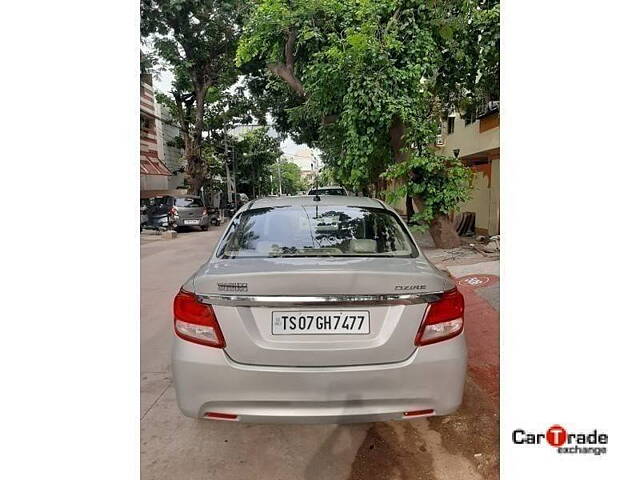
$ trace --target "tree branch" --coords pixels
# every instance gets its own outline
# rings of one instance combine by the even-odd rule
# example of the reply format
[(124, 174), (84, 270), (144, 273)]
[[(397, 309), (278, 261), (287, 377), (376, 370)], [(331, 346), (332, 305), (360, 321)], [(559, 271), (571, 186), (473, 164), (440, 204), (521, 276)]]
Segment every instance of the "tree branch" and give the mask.
[(331, 124), (337, 121), (338, 117), (338, 115), (337, 114), (333, 114), (331, 115), (327, 115), (322, 118), (322, 125), (326, 126), (327, 125)]
[(287, 40), (285, 44), (285, 60), (287, 68), (292, 70), (294, 66), (295, 60), (294, 52), (295, 42), (297, 34), (297, 30), (294, 28), (289, 31)]
[(295, 75), (294, 70), (295, 61), (294, 50), (297, 33), (295, 29), (289, 30), (284, 50), (285, 63), (280, 62), (266, 64), (269, 70), (280, 78), (286, 83), (300, 96), (304, 98), (306, 94), (303, 84), (300, 81)]

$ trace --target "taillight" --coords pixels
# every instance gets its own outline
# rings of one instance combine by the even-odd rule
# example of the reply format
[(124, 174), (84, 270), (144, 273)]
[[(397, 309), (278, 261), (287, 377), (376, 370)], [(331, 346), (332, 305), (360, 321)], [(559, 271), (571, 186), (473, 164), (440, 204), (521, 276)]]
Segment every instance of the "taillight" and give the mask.
[(225, 343), (224, 338), (213, 310), (211, 306), (198, 301), (196, 295), (190, 292), (187, 292), (181, 289), (174, 299), (174, 325), (176, 334), (182, 339), (203, 345), (219, 348), (225, 348)]
[(228, 420), (232, 421), (237, 420), (238, 415), (232, 414), (223, 413), (215, 412), (206, 412), (204, 415), (205, 418), (212, 418), (222, 420)]
[(455, 288), (444, 293), (440, 300), (428, 305), (421, 325), (416, 336), (415, 345), (420, 346), (431, 344), (451, 338), (459, 334), (463, 330), (464, 299), (458, 290)]
[(414, 411), (404, 412), (404, 416), (407, 417), (412, 417), (419, 416), (430, 415), (434, 413), (434, 409), (425, 409), (423, 410), (418, 410)]

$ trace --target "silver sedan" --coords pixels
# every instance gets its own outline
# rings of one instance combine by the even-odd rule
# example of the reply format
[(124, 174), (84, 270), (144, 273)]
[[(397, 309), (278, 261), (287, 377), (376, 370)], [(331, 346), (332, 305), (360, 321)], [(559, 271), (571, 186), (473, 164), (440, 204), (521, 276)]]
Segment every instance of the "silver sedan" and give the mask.
[(210, 259), (184, 283), (174, 301), (174, 323), (173, 372), (179, 408), (185, 415), (203, 419), (267, 423), (347, 423), (408, 419), (453, 413), (461, 403), (466, 369), (467, 353), (463, 330), (464, 299), (453, 283), (425, 258), (402, 220), (391, 208), (376, 199), (340, 196), (263, 198), (243, 206), (231, 221)]

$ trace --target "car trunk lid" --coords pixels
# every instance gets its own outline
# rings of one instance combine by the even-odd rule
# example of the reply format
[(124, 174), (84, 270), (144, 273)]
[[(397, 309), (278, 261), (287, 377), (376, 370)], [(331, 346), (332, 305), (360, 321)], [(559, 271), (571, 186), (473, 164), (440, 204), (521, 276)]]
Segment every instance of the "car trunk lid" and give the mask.
[[(257, 365), (310, 367), (360, 365), (399, 362), (409, 358), (415, 349), (414, 339), (424, 314), (429, 294), (450, 288), (449, 281), (425, 260), (418, 258), (377, 258), (373, 257), (319, 258), (291, 258), (229, 259), (206, 264), (194, 279), (194, 290), (202, 298), (211, 303), (227, 343), (225, 350), (231, 359), (239, 363)], [(341, 315), (351, 316), (368, 317), (368, 327), (355, 332), (342, 329), (337, 333), (315, 332), (290, 334), (279, 334), (273, 320), (283, 315), (304, 315), (312, 318)], [(423, 296), (412, 302), (401, 300), (409, 296)]]

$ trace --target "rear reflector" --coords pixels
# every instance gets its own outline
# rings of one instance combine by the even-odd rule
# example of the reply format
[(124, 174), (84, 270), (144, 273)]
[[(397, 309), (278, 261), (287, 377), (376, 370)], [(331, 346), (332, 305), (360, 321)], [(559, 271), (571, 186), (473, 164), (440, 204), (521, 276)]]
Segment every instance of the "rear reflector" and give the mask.
[(231, 414), (222, 413), (214, 412), (206, 412), (203, 417), (209, 418), (225, 420), (237, 420), (237, 415)]
[(225, 348), (225, 343), (224, 338), (213, 310), (211, 306), (199, 302), (195, 294), (185, 291), (181, 289), (174, 299), (174, 326), (176, 334), (181, 338), (185, 340), (203, 345), (219, 348)]
[(425, 415), (429, 415), (434, 413), (434, 409), (424, 409), (426, 410), (421, 410), (406, 412), (404, 412), (404, 416), (407, 417), (418, 416)]
[(455, 288), (444, 293), (439, 301), (429, 304), (426, 308), (422, 323), (417, 333), (415, 341), (415, 346), (422, 346), (442, 341), (453, 337), (462, 332), (463, 326), (464, 304), (464, 298), (456, 288)]

